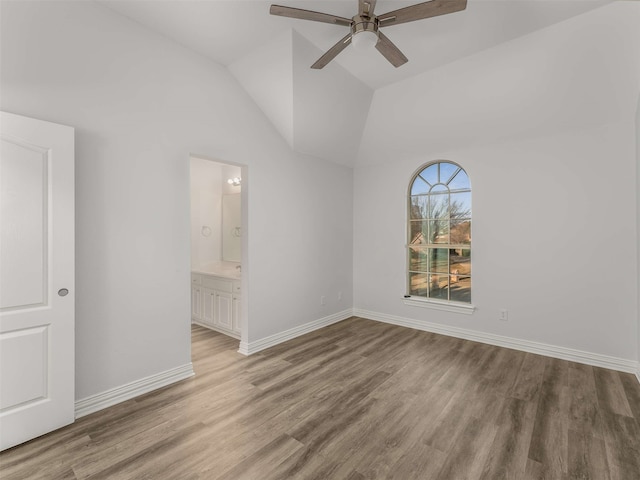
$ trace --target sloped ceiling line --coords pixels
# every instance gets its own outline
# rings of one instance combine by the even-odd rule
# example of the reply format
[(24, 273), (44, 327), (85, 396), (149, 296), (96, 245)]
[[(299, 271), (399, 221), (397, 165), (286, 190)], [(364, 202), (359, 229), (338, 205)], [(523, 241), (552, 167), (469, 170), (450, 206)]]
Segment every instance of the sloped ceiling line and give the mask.
[(357, 155), (367, 115), (373, 96), (373, 90), (337, 64), (330, 65), (320, 72), (309, 69), (308, 59), (319, 56), (323, 53), (304, 37), (291, 29), (279, 35), (229, 66), (231, 72), (273, 124), (294, 151), (346, 165), (352, 165)]

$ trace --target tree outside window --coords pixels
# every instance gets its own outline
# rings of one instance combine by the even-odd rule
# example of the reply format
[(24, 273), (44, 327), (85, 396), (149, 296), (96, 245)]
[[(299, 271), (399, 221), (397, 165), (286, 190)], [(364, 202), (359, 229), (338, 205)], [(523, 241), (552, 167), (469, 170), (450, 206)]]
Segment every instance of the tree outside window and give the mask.
[(439, 161), (425, 165), (412, 179), (409, 190), (408, 209), (408, 294), (411, 296), (455, 302), (471, 303), (471, 190), (469, 178), (464, 170), (456, 164), (448, 161)]

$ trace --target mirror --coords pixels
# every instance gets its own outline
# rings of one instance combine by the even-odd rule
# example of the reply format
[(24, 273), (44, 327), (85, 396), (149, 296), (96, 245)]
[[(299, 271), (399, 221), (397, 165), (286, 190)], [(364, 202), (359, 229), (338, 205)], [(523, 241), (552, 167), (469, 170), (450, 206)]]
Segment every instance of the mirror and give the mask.
[(241, 223), (241, 193), (235, 194), (222, 195), (222, 261), (241, 262), (241, 240), (242, 234)]

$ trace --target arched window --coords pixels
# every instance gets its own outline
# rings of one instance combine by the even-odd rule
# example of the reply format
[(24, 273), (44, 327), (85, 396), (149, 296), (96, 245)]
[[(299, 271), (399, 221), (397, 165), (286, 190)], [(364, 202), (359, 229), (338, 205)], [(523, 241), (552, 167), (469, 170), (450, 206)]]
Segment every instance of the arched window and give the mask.
[(457, 164), (447, 161), (438, 161), (422, 166), (413, 177), (409, 187), (408, 210), (408, 238), (407, 245), (408, 267), (407, 296), (451, 302), (471, 303), (471, 188), (469, 179), (465, 171)]

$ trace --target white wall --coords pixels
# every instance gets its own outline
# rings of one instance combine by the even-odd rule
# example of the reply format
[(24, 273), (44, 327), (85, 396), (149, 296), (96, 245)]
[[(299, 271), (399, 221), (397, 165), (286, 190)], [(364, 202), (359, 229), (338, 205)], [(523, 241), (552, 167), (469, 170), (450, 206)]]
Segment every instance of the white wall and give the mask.
[(293, 85), (294, 146), (297, 151), (307, 153), (342, 163), (351, 166), (357, 154), (373, 93), (372, 89), (355, 77), (336, 62), (331, 62), (322, 69), (318, 70), (309, 67), (325, 53), (294, 30), (292, 39)]
[[(289, 147), (227, 70), (91, 2), (1, 2), (1, 50), (2, 60), (0, 109), (76, 127), (77, 313), (76, 323), (77, 395), (80, 399), (190, 362), (189, 153), (247, 166), (251, 180), (243, 187), (243, 199), (248, 198), (248, 267), (243, 271), (244, 311), (250, 319), (244, 340), (253, 341), (341, 310), (351, 305), (352, 264), (351, 239), (352, 212), (351, 203), (352, 173), (348, 168), (291, 153)], [(310, 301), (316, 304), (320, 292), (326, 292), (329, 302), (322, 308), (309, 308)], [(342, 305), (329, 294), (338, 288), (346, 293)]]
[(295, 30), (289, 30), (264, 43), (230, 65), (229, 69), (256, 102), (293, 149), (297, 152), (351, 166), (357, 154), (364, 125), (373, 93), (371, 89), (337, 63), (332, 62), (321, 70), (309, 69), (310, 65), (323, 55), (322, 51)]
[[(278, 331), (273, 326), (296, 326), (290, 319), (302, 324), (352, 307), (352, 274), (353, 270), (352, 237), (353, 204), (352, 199), (353, 174), (351, 169), (298, 157), (289, 156), (281, 159), (282, 165), (276, 170), (266, 162), (255, 162), (250, 170), (249, 211), (249, 242), (255, 247), (249, 251), (248, 267), (251, 273), (249, 316), (251, 340), (260, 339)], [(255, 254), (260, 254), (260, 269), (256, 270)], [(320, 298), (323, 294), (328, 302), (320, 306)], [(254, 181), (257, 176), (266, 180), (261, 182)], [(338, 301), (338, 292), (343, 292), (342, 300)], [(243, 257), (243, 276), (246, 270)]]
[[(621, 2), (584, 15), (381, 90), (375, 94), (355, 177), (354, 199), (354, 300), (356, 309), (542, 343), (635, 361), (638, 357), (638, 253), (635, 134), (634, 117), (640, 79), (639, 9), (630, 2)], [(405, 293), (406, 193), (410, 177), (421, 164), (438, 159), (452, 160), (463, 166), (470, 175), (473, 192), (472, 302), (478, 309), (471, 316), (405, 306), (401, 300)], [(509, 322), (498, 322), (498, 310), (508, 308)]]
[(640, 379), (640, 96), (639, 94), (637, 104), (635, 121), (636, 137), (636, 192), (637, 204), (636, 209), (637, 227), (636, 234), (637, 256), (638, 262), (637, 271), (638, 277), (637, 282), (638, 288), (637, 297), (638, 301), (637, 322), (637, 339), (638, 343), (637, 350), (638, 369), (637, 374), (639, 381)]
[(294, 143), (293, 96), (293, 66), (291, 61), (292, 51), (292, 38), (293, 32), (289, 30), (260, 45), (242, 58), (234, 61), (229, 67), (230, 71), (259, 106), (278, 131), (293, 149)]
[[(635, 290), (636, 286), (635, 187), (631, 125), (615, 124), (598, 128), (532, 140), (445, 152), (396, 161), (393, 165), (363, 168), (356, 170), (354, 218), (355, 306), (360, 309), (592, 352), (634, 360), (636, 346), (633, 337), (636, 309)], [(413, 173), (422, 163), (438, 159), (452, 160), (465, 167), (471, 179), (473, 193), (472, 301), (478, 310), (471, 316), (422, 309), (403, 305), (402, 298), (405, 293), (405, 225), (406, 189)], [(509, 322), (498, 322), (498, 310), (508, 308)]]
[[(221, 261), (222, 256), (222, 235), (221, 231), (222, 219), (222, 200), (223, 182), (222, 165), (209, 160), (191, 157), (190, 163), (191, 209), (191, 266), (193, 270), (208, 264)], [(203, 230), (207, 226), (210, 230), (210, 236), (203, 235)]]
[(400, 155), (407, 156), (470, 146), (552, 135), (559, 131), (588, 128), (623, 119), (630, 121), (635, 113), (635, 103), (640, 81), (640, 69), (638, 65), (640, 38), (640, 2), (616, 2), (589, 12), (376, 91), (370, 110), (358, 159), (358, 165), (368, 165), (393, 161)]

